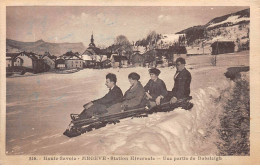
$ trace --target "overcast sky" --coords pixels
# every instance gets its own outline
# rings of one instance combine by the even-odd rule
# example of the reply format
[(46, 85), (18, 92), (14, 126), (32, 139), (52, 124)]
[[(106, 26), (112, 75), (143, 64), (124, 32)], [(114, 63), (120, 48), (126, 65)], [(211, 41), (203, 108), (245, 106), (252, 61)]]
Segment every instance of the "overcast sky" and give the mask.
[(96, 45), (103, 45), (107, 46), (112, 44), (116, 36), (122, 34), (126, 36), (131, 41), (135, 41), (144, 38), (150, 31), (154, 30), (159, 33), (165, 34), (170, 33), (174, 33), (192, 26), (205, 24), (213, 18), (248, 8), (239, 6), (241, 7), (7, 7), (7, 38), (15, 40), (29, 42), (41, 39), (47, 42), (83, 42), (86, 47), (89, 44), (92, 31), (93, 31)]

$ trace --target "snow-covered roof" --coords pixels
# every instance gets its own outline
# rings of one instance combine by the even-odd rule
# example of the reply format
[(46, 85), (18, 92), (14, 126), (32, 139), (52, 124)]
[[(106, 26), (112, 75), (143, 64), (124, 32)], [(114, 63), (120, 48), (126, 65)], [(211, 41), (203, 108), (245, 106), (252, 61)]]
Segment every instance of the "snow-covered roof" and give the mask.
[(7, 56), (6, 59), (7, 60), (12, 60), (12, 57)]
[(179, 39), (179, 37), (184, 35), (185, 37), (185, 34), (164, 34), (162, 35), (162, 39), (161, 39), (157, 42), (160, 43), (162, 41), (166, 43), (171, 42), (177, 42)]
[(90, 60), (101, 61), (99, 60), (103, 61), (107, 60), (107, 55), (83, 55), (81, 56), (83, 60), (88, 61)]
[(67, 60), (83, 60), (78, 56), (74, 56), (76, 55), (72, 56), (64, 56), (64, 59)]
[(163, 48), (167, 48), (171, 45), (172, 45), (177, 42), (179, 41), (179, 37), (181, 36), (185, 36), (185, 34), (163, 34), (160, 40), (157, 41), (157, 45), (161, 46)]
[(7, 58), (8, 57), (12, 57), (14, 59), (19, 56), (26, 56), (32, 59), (33, 60), (37, 60), (38, 59), (37, 55), (38, 56), (37, 54), (30, 52), (31, 53), (27, 52), (22, 52), (18, 53), (6, 53)]

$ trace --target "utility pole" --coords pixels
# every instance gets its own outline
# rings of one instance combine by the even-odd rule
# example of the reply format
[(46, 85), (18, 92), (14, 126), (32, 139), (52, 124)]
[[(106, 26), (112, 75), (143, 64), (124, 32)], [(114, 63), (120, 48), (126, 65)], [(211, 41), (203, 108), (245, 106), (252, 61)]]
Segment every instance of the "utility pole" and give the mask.
[(204, 40), (202, 43), (203, 53), (204, 56)]
[(215, 67), (217, 64), (217, 55), (219, 54), (219, 50), (218, 41), (217, 39), (217, 52), (215, 56)]

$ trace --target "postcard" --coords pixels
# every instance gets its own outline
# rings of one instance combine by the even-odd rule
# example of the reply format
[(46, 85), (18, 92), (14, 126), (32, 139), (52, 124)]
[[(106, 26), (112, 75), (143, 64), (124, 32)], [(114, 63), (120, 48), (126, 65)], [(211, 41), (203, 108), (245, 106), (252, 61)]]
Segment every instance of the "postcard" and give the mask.
[(18, 1), (2, 1), (1, 10), (1, 113), (0, 164), (34, 165), (57, 164), (110, 165), (115, 164), (182, 165), (202, 164), (215, 165), (260, 164), (259, 123), (259, 46), (259, 3), (255, 1), (189, 1), (92, 1), (33, 1), (27, 0), (22, 2)]

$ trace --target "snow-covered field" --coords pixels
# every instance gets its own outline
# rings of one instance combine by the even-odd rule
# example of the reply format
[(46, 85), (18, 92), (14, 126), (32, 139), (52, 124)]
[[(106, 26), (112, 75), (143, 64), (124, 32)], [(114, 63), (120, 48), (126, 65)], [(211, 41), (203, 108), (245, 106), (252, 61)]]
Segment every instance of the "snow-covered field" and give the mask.
[[(217, 148), (214, 143), (218, 140), (216, 130), (218, 126), (218, 121), (217, 117), (221, 110), (221, 105), (215, 105), (212, 98), (217, 98), (220, 94), (222, 90), (231, 88), (233, 82), (225, 78), (224, 73), (227, 67), (241, 65), (249, 65), (249, 51), (239, 53), (219, 55), (217, 58), (217, 67), (211, 66), (210, 60), (212, 56), (194, 56), (187, 59), (187, 67), (192, 74), (191, 93), (194, 106), (189, 112), (182, 109), (176, 109), (168, 113), (157, 113), (145, 118), (124, 119), (119, 123), (115, 125), (109, 125), (101, 129), (92, 131), (75, 138), (68, 138), (62, 134), (67, 127), (70, 121), (69, 113), (80, 113), (83, 109), (82, 105), (85, 103), (102, 96), (108, 91), (105, 85), (105, 75), (109, 72), (115, 73), (118, 78), (118, 85), (124, 93), (129, 87), (127, 76), (131, 72), (138, 72), (141, 76), (140, 82), (145, 85), (149, 78), (148, 69), (144, 68), (111, 69), (99, 70), (85, 69), (76, 73), (70, 74), (42, 74), (35, 76), (31, 76), (15, 78), (7, 78), (6, 109), (7, 124), (6, 135), (6, 154), (46, 154), (53, 155), (60, 154), (64, 155), (85, 154), (120, 154), (128, 155), (133, 154), (156, 155), (213, 155), (217, 153)], [(175, 68), (161, 68), (161, 72), (160, 78), (165, 81), (168, 91), (172, 89), (174, 83), (173, 78), (175, 72)]]

